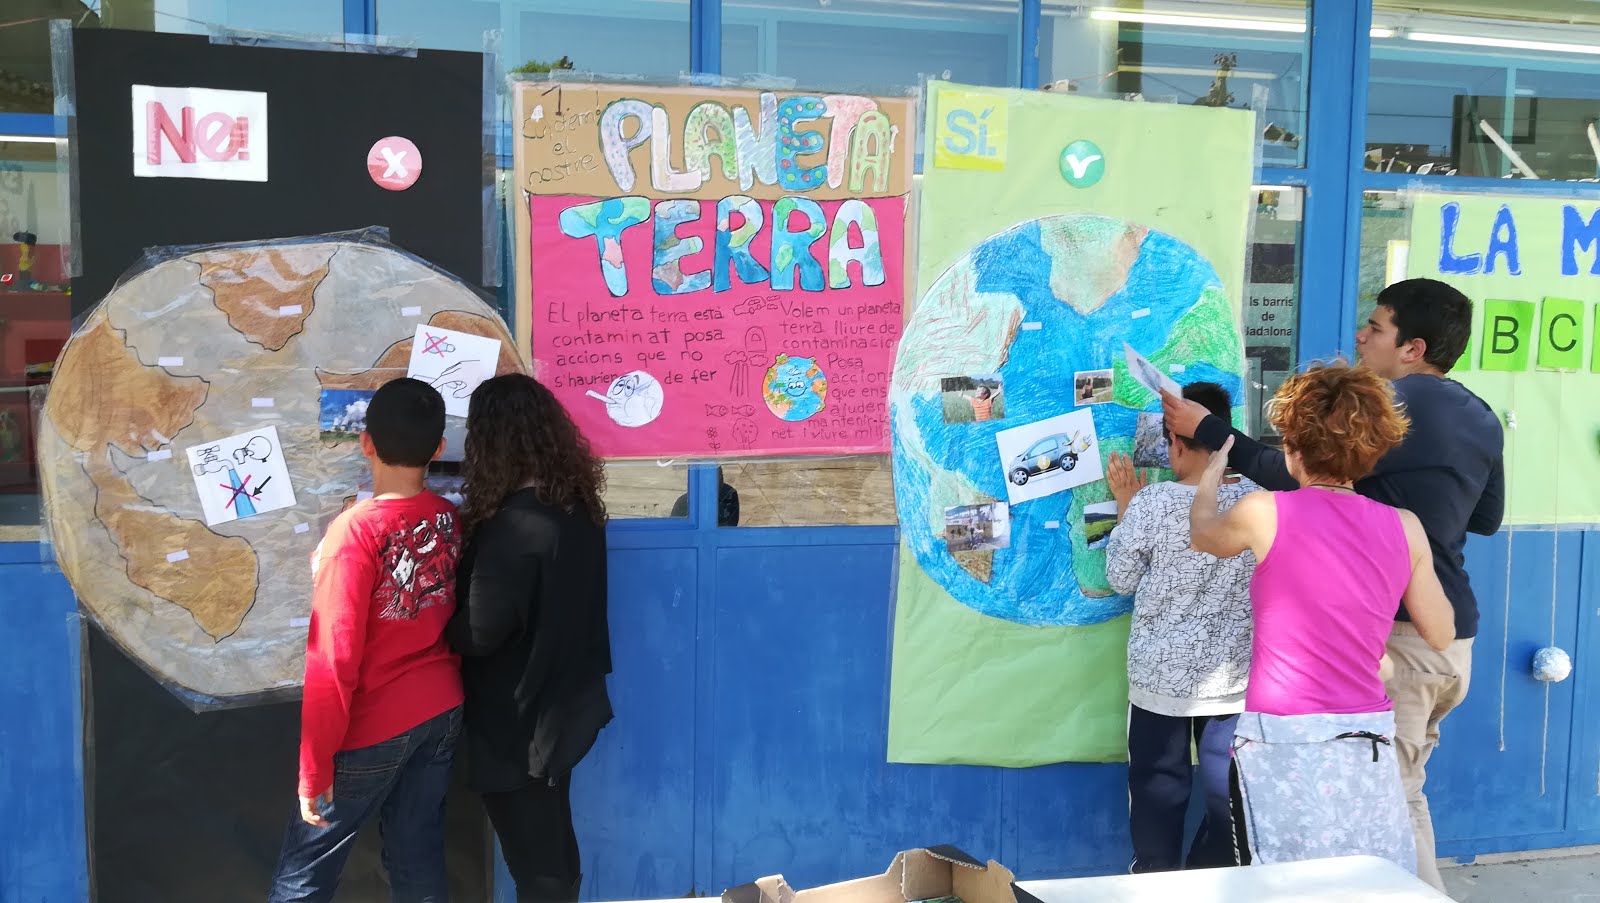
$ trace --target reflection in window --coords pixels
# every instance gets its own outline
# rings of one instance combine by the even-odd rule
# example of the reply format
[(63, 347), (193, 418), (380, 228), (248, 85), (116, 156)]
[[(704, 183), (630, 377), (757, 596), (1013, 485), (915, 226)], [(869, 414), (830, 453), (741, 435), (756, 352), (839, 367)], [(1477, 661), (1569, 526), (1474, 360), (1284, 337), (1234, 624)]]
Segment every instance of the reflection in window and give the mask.
[(686, 517), (688, 500), (688, 464), (661, 465), (650, 461), (610, 461), (605, 464), (607, 482), (603, 496), (608, 515), (611, 519)]
[(689, 0), (519, 0), (377, 0), (377, 26), (383, 36), (425, 48), (482, 51), (485, 31), (500, 30), (500, 64), (508, 71), (546, 72), (554, 68), (574, 68), (585, 72), (653, 76), (676, 76), (690, 68)]
[(70, 334), (71, 302), (65, 250), (70, 231), (61, 197), (66, 181), (58, 171), (55, 143), (0, 142), (0, 339), (0, 477), (0, 541), (8, 540), (7, 528), (39, 524), (38, 481), (33, 444), (37, 421), (30, 399), (30, 388), (47, 385), (54, 362)]
[(1266, 421), (1265, 404), (1296, 366), (1299, 331), (1299, 285), (1303, 189), (1282, 186), (1259, 186), (1246, 281), (1243, 326), (1246, 357), (1247, 431), (1258, 436), (1274, 433)]
[(1387, 191), (1365, 192), (1363, 200), (1358, 279), (1358, 301), (1357, 324), (1365, 323), (1376, 306), (1376, 297), (1389, 283), (1388, 269), (1391, 247), (1396, 243), (1408, 242), (1409, 220), (1408, 213), (1397, 192)]
[(1206, 0), (1179, 0), (1089, 7), (1071, 0), (1044, 0), (1039, 47), (1041, 79), (1049, 89), (1100, 97), (1138, 97), (1148, 101), (1258, 109), (1262, 120), (1264, 164), (1294, 166), (1303, 164), (1306, 119), (1307, 5), (1303, 2), (1210, 2)]
[(740, 526), (894, 525), (897, 521), (890, 462), (888, 456), (856, 456), (795, 462), (759, 462), (722, 465), (724, 483), (736, 494)]
[(910, 7), (899, 0), (839, 0), (802, 6), (786, 0), (723, 0), (722, 72), (732, 77), (760, 74), (792, 79), (800, 86), (869, 92), (902, 93), (916, 88), (925, 78), (945, 78), (971, 84), (1014, 86), (1020, 67), (1020, 11), (1016, 0), (977, 4), (952, 0), (925, 0)]
[(1453, 4), (1379, 1), (1374, 15), (1364, 164), (1367, 170), (1419, 174), (1593, 181), (1600, 173), (1600, 139), (1595, 124), (1600, 107), (1600, 62), (1593, 54), (1600, 42), (1600, 12), (1574, 12), (1574, 4), (1534, 0), (1514, 5), (1517, 22), (1445, 14)]

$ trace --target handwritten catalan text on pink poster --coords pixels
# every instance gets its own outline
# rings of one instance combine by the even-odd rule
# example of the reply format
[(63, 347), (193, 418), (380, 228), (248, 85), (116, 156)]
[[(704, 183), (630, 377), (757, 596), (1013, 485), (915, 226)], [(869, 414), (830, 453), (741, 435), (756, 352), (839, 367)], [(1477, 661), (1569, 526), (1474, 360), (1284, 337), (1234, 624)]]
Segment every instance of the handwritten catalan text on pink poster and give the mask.
[(769, 455), (879, 453), (888, 451), (887, 400), (892, 364), (903, 321), (904, 196), (829, 200), (732, 196), (717, 200), (534, 196), (529, 197), (533, 356), (536, 376), (556, 393), (602, 457), (615, 458), (731, 457)]

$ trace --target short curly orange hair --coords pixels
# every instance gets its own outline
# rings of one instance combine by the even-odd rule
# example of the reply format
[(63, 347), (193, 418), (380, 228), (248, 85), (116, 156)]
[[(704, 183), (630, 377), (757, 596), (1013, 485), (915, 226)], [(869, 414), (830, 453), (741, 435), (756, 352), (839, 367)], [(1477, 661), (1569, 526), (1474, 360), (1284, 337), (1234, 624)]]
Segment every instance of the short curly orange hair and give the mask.
[(1297, 454), (1307, 475), (1344, 482), (1357, 480), (1369, 474), (1379, 459), (1403, 440), (1410, 424), (1397, 405), (1391, 383), (1365, 368), (1339, 362), (1310, 368), (1285, 380), (1269, 406), (1269, 420), (1282, 436), (1285, 448)]

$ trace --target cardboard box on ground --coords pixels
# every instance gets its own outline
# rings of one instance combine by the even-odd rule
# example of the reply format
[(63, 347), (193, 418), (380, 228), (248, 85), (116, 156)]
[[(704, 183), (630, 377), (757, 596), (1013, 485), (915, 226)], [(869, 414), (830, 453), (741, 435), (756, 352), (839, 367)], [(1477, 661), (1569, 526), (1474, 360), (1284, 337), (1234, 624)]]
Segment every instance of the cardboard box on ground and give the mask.
[(883, 874), (802, 890), (792, 889), (782, 876), (771, 876), (727, 890), (722, 896), (723, 903), (916, 903), (954, 898), (962, 903), (1037, 903), (1034, 897), (1015, 887), (1013, 874), (997, 862), (982, 863), (953, 846), (946, 845), (900, 852)]

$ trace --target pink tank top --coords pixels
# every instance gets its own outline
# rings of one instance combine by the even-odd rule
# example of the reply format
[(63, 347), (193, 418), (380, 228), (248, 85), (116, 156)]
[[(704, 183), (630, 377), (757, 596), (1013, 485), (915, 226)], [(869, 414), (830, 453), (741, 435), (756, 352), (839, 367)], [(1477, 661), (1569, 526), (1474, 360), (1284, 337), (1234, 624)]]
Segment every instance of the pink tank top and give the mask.
[(1246, 699), (1247, 711), (1273, 715), (1344, 714), (1389, 711), (1392, 707), (1379, 676), (1380, 662), (1411, 572), (1410, 554), (1402, 523), (1397, 510), (1354, 494), (1308, 488), (1275, 495), (1278, 527), (1273, 545), (1256, 569), (1250, 586), (1254, 620), (1253, 653)]

